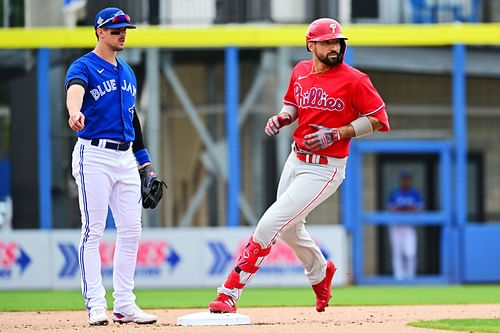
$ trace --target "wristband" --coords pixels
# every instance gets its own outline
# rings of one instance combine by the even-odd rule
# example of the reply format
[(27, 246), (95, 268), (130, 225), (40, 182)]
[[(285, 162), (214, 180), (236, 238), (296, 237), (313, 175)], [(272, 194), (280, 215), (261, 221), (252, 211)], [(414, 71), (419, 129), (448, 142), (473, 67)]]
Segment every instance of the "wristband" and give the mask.
[(148, 152), (146, 148), (144, 148), (135, 152), (135, 157), (139, 165), (143, 165), (145, 163), (151, 163), (151, 160)]
[(298, 117), (298, 112), (295, 106), (287, 104), (284, 104), (279, 114), (283, 114), (284, 113), (289, 115), (290, 117), (291, 123), (293, 123)]
[(361, 137), (369, 135), (373, 133), (373, 128), (369, 119), (365, 116), (361, 116), (350, 123), (354, 130), (355, 136), (356, 137)]

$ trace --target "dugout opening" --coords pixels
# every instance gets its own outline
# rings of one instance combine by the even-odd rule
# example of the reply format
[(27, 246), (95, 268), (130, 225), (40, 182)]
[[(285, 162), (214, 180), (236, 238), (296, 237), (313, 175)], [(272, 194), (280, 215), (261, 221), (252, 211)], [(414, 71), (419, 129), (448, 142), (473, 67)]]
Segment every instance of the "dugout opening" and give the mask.
[[(452, 200), (452, 146), (448, 140), (360, 140), (353, 143), (342, 197), (346, 208), (343, 216), (343, 220), (348, 230), (352, 232), (353, 276), (356, 284), (391, 284), (400, 283), (439, 284), (452, 282), (457, 273), (456, 246), (458, 242), (457, 226), (453, 223)], [(391, 273), (392, 268), (389, 256), (386, 227), (403, 224), (410, 225), (417, 229), (418, 248), (417, 275), (410, 280), (396, 279)], [(424, 209), (418, 212), (399, 212), (389, 211), (384, 208), (386, 197), (399, 173), (400, 168), (411, 169), (425, 200)], [(366, 158), (375, 158), (376, 166), (369, 176), (364, 167)], [(366, 191), (365, 183), (371, 180), (376, 184), (372, 193)], [(424, 231), (429, 236), (424, 240), (420, 236)], [(372, 242), (367, 241), (367, 233), (371, 233)], [(378, 260), (369, 259), (375, 255)]]

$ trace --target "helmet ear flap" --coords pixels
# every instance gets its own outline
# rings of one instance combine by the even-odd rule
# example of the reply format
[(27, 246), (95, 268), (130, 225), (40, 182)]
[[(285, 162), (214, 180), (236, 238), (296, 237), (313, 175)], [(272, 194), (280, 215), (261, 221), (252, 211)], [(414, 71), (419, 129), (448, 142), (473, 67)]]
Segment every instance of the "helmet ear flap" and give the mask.
[(339, 63), (342, 63), (344, 61), (344, 57), (346, 50), (346, 43), (345, 39), (340, 39), (341, 48), (340, 53), (339, 59)]

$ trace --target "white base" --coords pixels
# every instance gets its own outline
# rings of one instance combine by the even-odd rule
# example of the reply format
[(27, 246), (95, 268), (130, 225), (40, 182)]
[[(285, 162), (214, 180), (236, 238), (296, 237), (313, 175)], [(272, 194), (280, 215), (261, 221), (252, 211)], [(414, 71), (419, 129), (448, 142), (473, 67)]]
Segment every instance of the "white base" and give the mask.
[(201, 312), (191, 314), (182, 316), (177, 318), (177, 325), (184, 326), (218, 326), (241, 325), (249, 325), (250, 321), (249, 316), (235, 313), (219, 313)]

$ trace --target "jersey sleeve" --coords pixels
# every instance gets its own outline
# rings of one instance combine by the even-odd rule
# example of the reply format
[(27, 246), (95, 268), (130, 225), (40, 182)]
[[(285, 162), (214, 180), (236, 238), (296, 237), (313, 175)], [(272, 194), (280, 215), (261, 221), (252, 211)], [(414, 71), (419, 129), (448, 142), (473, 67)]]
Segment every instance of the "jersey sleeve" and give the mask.
[(84, 88), (86, 89), (88, 85), (88, 69), (84, 64), (82, 61), (75, 61), (69, 68), (67, 72), (65, 83), (65, 90), (67, 91), (71, 83), (76, 81), (80, 84), (84, 83)]
[(353, 95), (353, 105), (358, 112), (359, 116), (370, 116), (379, 120), (383, 126), (379, 131), (389, 131), (390, 127), (384, 101), (374, 87), (367, 75), (363, 75), (357, 82), (355, 86), (355, 91)]
[(283, 99), (283, 103), (288, 105), (292, 105), (298, 109), (298, 106), (295, 97), (294, 89), (294, 85), (296, 80), (296, 73), (297, 67), (295, 67), (292, 72), (290, 78), (288, 88)]

